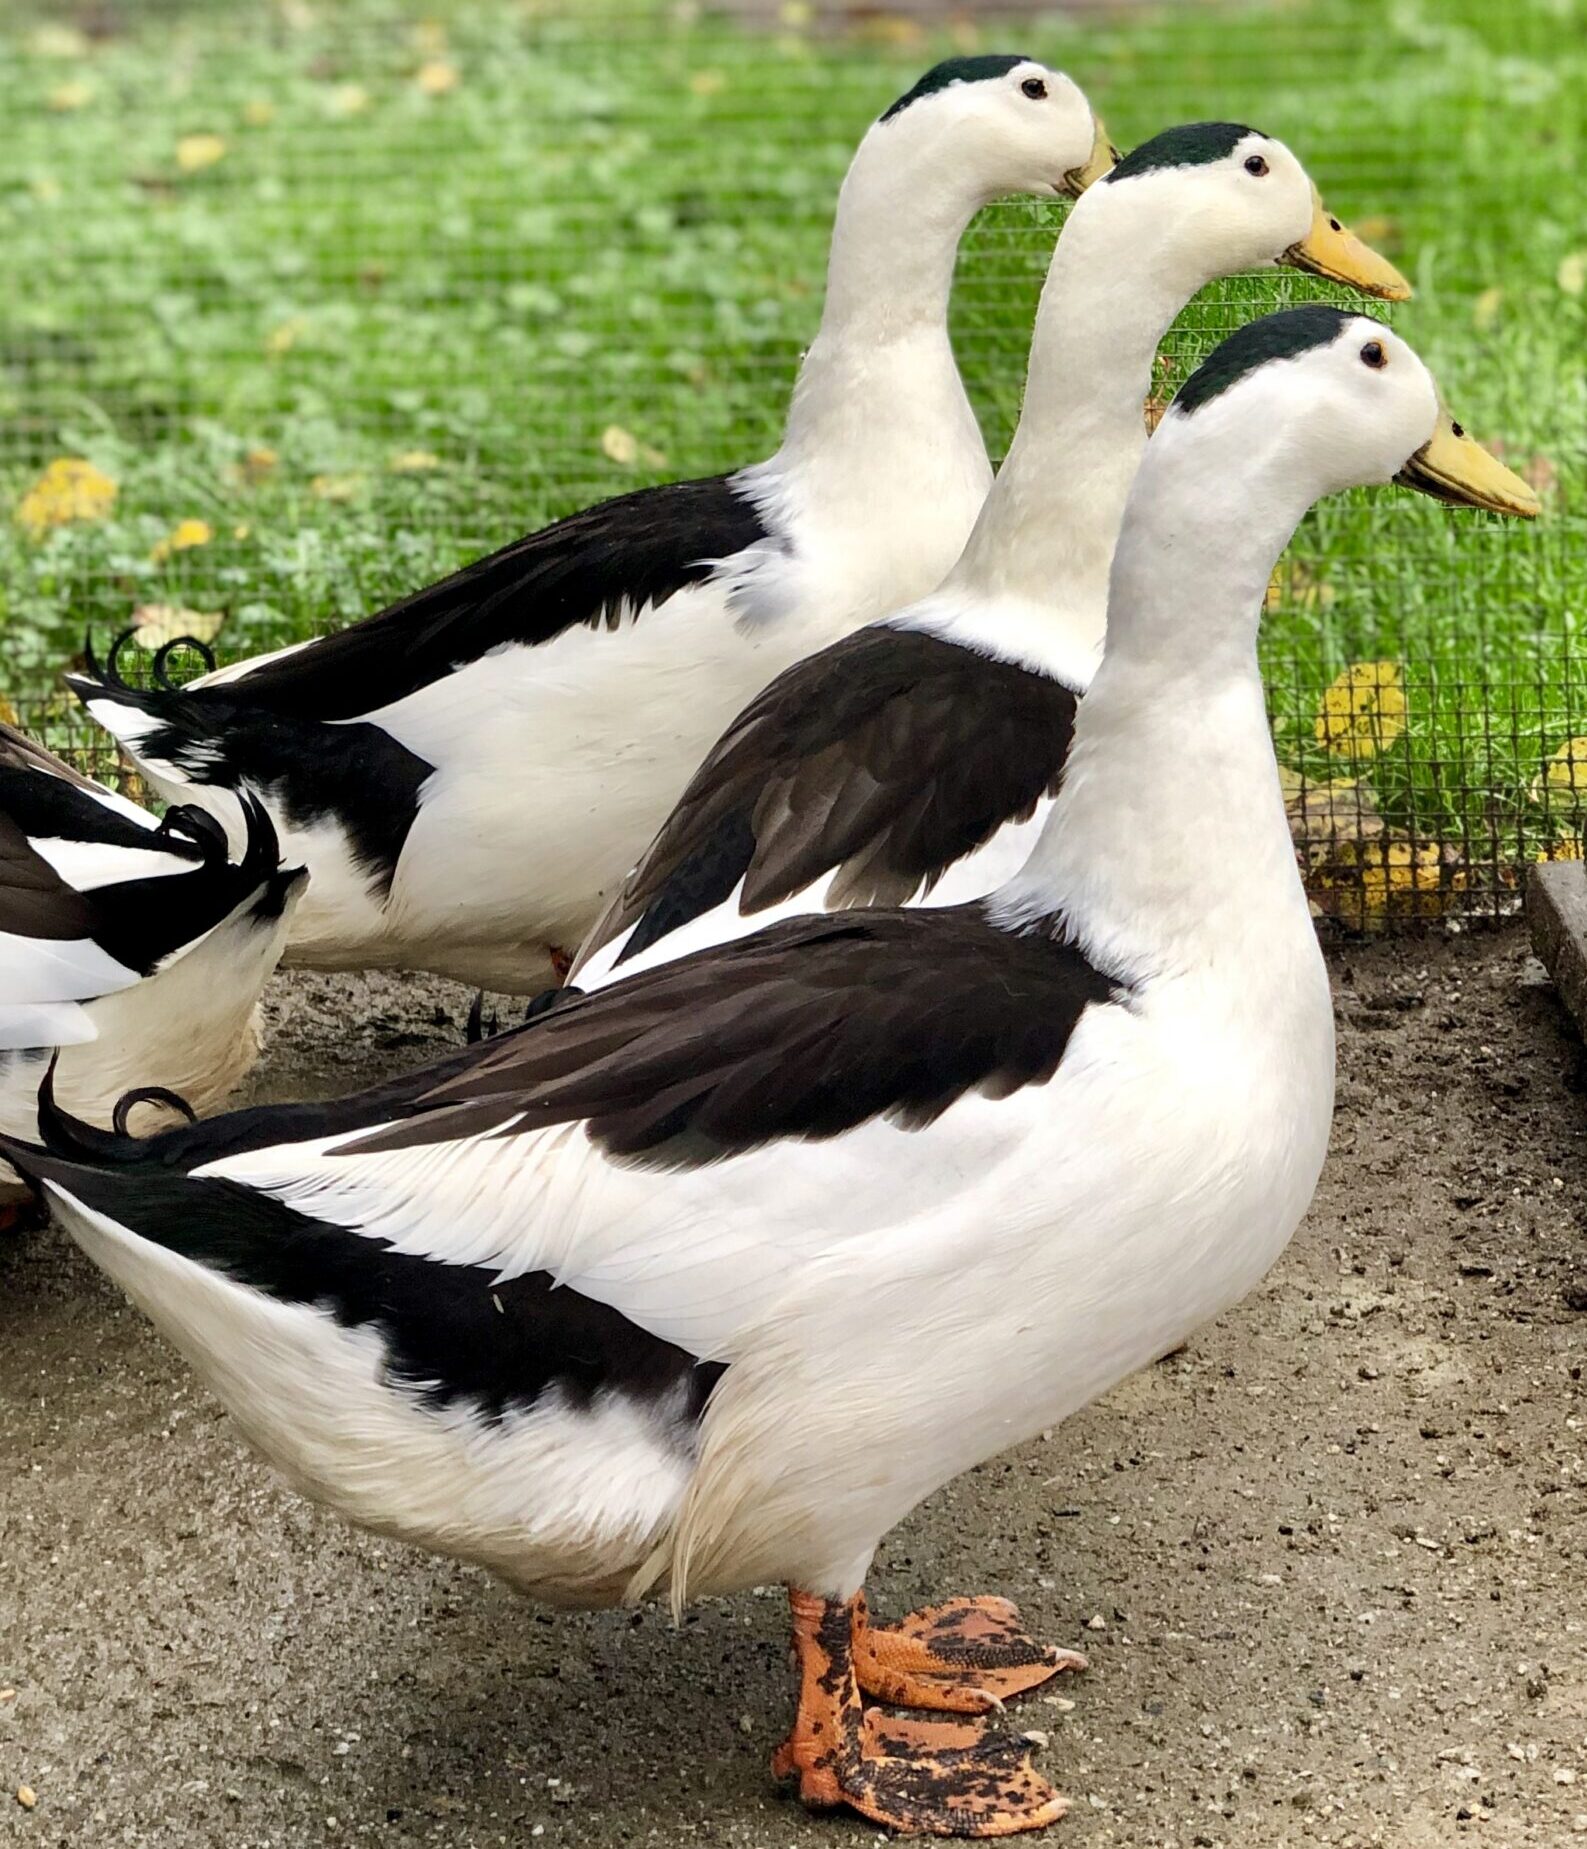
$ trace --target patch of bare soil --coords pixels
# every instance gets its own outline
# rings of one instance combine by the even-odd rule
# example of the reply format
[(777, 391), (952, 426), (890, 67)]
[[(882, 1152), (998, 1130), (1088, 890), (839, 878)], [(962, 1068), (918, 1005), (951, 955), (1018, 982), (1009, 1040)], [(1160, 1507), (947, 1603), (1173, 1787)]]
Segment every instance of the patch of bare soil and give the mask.
[[(1091, 1672), (1020, 1705), (1019, 1719), (1051, 1734), (1045, 1765), (1075, 1800), (1053, 1843), (1243, 1849), (1305, 1844), (1552, 1849), (1587, 1836), (1587, 1568), (1582, 1369), (1587, 1363), (1584, 1052), (1516, 932), (1336, 953), (1341, 1082), (1332, 1158), (1311, 1216), (1263, 1290), (1193, 1343), (1043, 1441), (988, 1465), (935, 1496), (882, 1550), (874, 1590), (889, 1610), (955, 1590), (1006, 1591), (1052, 1639), (1088, 1650)], [(838, 1844), (875, 1838), (857, 1821), (808, 1817), (773, 1789), (765, 1766), (790, 1700), (780, 1597), (701, 1605), (676, 1633), (658, 1612), (553, 1618), (473, 1572), (352, 1533), (278, 1488), (172, 1353), (58, 1235), (0, 1241), (0, 1841), (57, 1845), (394, 1845)], [(334, 1092), (455, 1045), (468, 998), (443, 984), (297, 977), (281, 984), (261, 1096)]]

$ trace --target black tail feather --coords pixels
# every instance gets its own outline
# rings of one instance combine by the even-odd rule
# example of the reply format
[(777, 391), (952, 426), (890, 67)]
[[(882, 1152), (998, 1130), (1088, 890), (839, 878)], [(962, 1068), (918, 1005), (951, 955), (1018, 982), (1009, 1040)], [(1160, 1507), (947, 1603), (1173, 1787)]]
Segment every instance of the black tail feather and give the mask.
[(121, 1136), (130, 1136), (130, 1112), (140, 1104), (161, 1105), (179, 1112), (190, 1125), (198, 1121), (198, 1114), (184, 1097), (170, 1089), (162, 1086), (145, 1086), (131, 1089), (118, 1099), (113, 1109), (112, 1120), (115, 1133)]
[(127, 680), (120, 667), (120, 659), (123, 649), (135, 638), (136, 628), (130, 627), (118, 633), (112, 641), (102, 676), (106, 684), (125, 691), (137, 691), (133, 683)]
[(184, 683), (172, 682), (167, 671), (167, 664), (172, 652), (180, 650), (192, 650), (203, 661), (206, 673), (214, 673), (219, 665), (213, 647), (201, 639), (190, 635), (181, 635), (161, 645), (154, 653), (151, 666), (151, 673), (154, 683), (164, 691), (175, 693), (182, 691)]
[[(122, 1107), (137, 1101), (138, 1093), (129, 1093), (116, 1107), (116, 1129), (108, 1132), (71, 1114), (57, 1101), (54, 1080), (59, 1059), (58, 1051), (52, 1058), (40, 1084), (37, 1102), (39, 1133), (44, 1150), (64, 1160), (90, 1166), (122, 1163), (136, 1159), (140, 1151), (140, 1141), (126, 1131)], [(7, 1158), (27, 1176), (26, 1164), (15, 1159), (7, 1143)]]

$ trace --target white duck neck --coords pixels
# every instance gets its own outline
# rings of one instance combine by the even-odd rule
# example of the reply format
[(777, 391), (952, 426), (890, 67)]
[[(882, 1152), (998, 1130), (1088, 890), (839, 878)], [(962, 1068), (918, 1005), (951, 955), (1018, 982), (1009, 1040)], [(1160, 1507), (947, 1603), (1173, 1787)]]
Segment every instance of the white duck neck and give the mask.
[(956, 365), (948, 335), (948, 307), (960, 238), (984, 200), (978, 193), (918, 174), (874, 129), (861, 145), (839, 192), (820, 328), (802, 362), (776, 464), (793, 474), (835, 466), (846, 476), (849, 460), (869, 453), (904, 421), (911, 432), (947, 418), (956, 436), (968, 425), (984, 461), (984, 450)]
[(1003, 915), (1035, 917), (1061, 909), (1070, 927), (1105, 967), (1142, 971), (1189, 966), (1272, 966), (1280, 925), (1312, 935), (1280, 794), (1256, 653), (1259, 618), (1271, 570), (1313, 497), (1281, 424), (1228, 414), (1215, 402), (1188, 419), (1173, 414), (1148, 449), (1130, 494), (1111, 575), (1105, 657), (1081, 706), (1060, 797), (1026, 867), (992, 901)]
[(1008, 453), (949, 585), (976, 598), (1014, 598), (1051, 612), (1055, 635), (1067, 656), (1100, 649), (1105, 628), (1109, 569), (1131, 482), (1146, 444), (1144, 413), (1157, 346), (1201, 279), (1182, 279), (1161, 262), (1144, 260), (1139, 241), (1149, 230), (1135, 224), (1129, 193), (1103, 182), (1093, 187), (1073, 210), (1056, 247), (1036, 317), (1021, 417)]

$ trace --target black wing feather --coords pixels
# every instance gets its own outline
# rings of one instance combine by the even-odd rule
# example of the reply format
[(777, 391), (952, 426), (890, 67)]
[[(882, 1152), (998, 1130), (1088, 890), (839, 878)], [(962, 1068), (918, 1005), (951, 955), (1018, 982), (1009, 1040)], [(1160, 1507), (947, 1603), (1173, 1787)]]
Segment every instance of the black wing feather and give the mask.
[(1014, 934), (990, 923), (981, 905), (795, 918), (572, 999), (533, 1022), (356, 1095), (323, 1103), (255, 1107), (178, 1127), (147, 1139), (117, 1139), (76, 1124), (41, 1101), (41, 1134), (61, 1156), (98, 1163), (186, 1170), (245, 1152), (368, 1129), (372, 1134), (343, 1146), (349, 1153), (435, 1143), (520, 1121), (507, 1136), (586, 1118), (593, 1138), (612, 1154), (671, 1167), (696, 1165), (784, 1138), (824, 1139), (879, 1116), (921, 1128), (970, 1090), (998, 1097), (1051, 1078), (1086, 1007), (1116, 998), (1121, 988), (1051, 927)]
[(623, 609), (658, 603), (709, 575), (715, 563), (766, 537), (767, 529), (754, 505), (725, 475), (641, 489), (581, 511), (512, 543), (352, 626), (262, 665), (213, 691), (282, 717), (328, 721), (354, 719), (396, 701), (503, 644), (538, 645), (577, 625), (616, 624)]
[(585, 956), (633, 928), (622, 957), (635, 956), (692, 918), (726, 901), (743, 880), (742, 910), (747, 915), (789, 899), (825, 876), (838, 874), (832, 897), (844, 905), (901, 905), (1009, 823), (1027, 819), (1043, 796), (1055, 792), (1072, 736), (1077, 696), (1056, 680), (917, 630), (878, 624), (844, 639), (785, 671), (742, 713), (702, 765), (648, 852), (590, 938)]
[(1044, 931), (1014, 934), (995, 926), (974, 906), (791, 919), (742, 940), (696, 953), (590, 995), (484, 1047), (415, 1100), (411, 1117), (348, 1149), (396, 1148), (491, 1128), (509, 1111), (520, 1118), (510, 1135), (581, 1119), (609, 1154), (688, 1167), (784, 1138), (826, 1139), (880, 1116), (912, 1128), (925, 1127), (967, 1091), (1004, 1095), (1052, 1077), (1085, 1007), (1112, 997), (1115, 986), (1072, 945)]

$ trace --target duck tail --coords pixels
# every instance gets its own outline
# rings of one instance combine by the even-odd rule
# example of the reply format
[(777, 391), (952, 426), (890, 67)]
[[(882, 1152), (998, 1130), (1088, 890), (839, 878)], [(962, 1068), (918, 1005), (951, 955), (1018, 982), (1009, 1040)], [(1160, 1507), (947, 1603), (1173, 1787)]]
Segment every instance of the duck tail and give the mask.
[(172, 650), (194, 648), (212, 663), (213, 656), (207, 645), (191, 638), (180, 638), (162, 647), (154, 657), (154, 684), (142, 687), (129, 679), (122, 666), (122, 655), (134, 632), (127, 630), (117, 635), (102, 663), (90, 635), (85, 640), (83, 669), (66, 674), (66, 684), (99, 725), (103, 726), (145, 771), (166, 782), (199, 784), (224, 782), (222, 747), (202, 701), (171, 680), (167, 666)]
[[(75, 1166), (94, 1168), (123, 1165), (139, 1159), (146, 1152), (144, 1145), (127, 1130), (127, 1116), (137, 1103), (155, 1101), (152, 1088), (130, 1092), (117, 1102), (113, 1115), (114, 1129), (107, 1131), (72, 1114), (60, 1102), (55, 1089), (59, 1053), (52, 1057), (40, 1084), (36, 1106), (40, 1148), (17, 1141), (22, 1160), (13, 1151), (11, 1139), (1, 1139), (7, 1159), (29, 1180), (37, 1180), (28, 1167), (29, 1160), (52, 1156)], [(192, 1120), (193, 1114), (183, 1101), (176, 1101)]]

